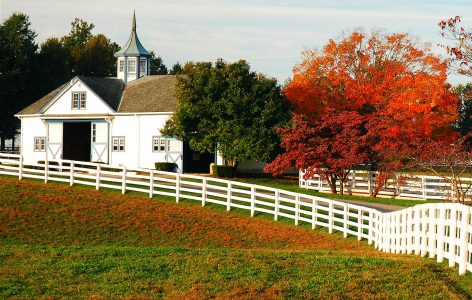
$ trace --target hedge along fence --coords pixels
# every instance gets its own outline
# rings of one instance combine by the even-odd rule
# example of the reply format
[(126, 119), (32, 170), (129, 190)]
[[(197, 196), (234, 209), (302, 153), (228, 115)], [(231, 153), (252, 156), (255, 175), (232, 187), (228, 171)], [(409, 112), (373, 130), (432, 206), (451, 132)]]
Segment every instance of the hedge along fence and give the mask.
[[(454, 190), (452, 187), (452, 183), (438, 176), (403, 174), (400, 173), (395, 175), (397, 177), (387, 180), (387, 186), (381, 189), (378, 196), (399, 199), (407, 199), (424, 200), (428, 199), (441, 200), (455, 199)], [(363, 171), (351, 171), (344, 186), (345, 193), (369, 196), (375, 188), (375, 172)], [(305, 172), (299, 171), (299, 186), (302, 188), (311, 189), (331, 194), (331, 190), (327, 181), (319, 175), (315, 175), (308, 179), (304, 178)], [(472, 178), (461, 178), (461, 187), (463, 191), (467, 191), (467, 196), (472, 199)], [(336, 186), (339, 190), (339, 181)], [(403, 179), (398, 180), (399, 176)], [(398, 184), (399, 180), (403, 183)]]
[(459, 274), (465, 274), (467, 270), (472, 272), (472, 242), (471, 207), (459, 204), (445, 203), (424, 204), (398, 211), (386, 213), (370, 208), (323, 198), (261, 186), (219, 179), (144, 169), (129, 170), (121, 166), (108, 166), (100, 164), (65, 160), (53, 161), (24, 166), (22, 157), (18, 155), (0, 155), (0, 174), (14, 176), (20, 178), (33, 178), (47, 181), (56, 181), (93, 186), (97, 189), (106, 188), (122, 190), (123, 195), (127, 190), (145, 193), (152, 197), (156, 195), (175, 197), (177, 203), (182, 199), (198, 201), (203, 206), (209, 203), (225, 206), (228, 211), (234, 208), (246, 210), (253, 216), (258, 212), (274, 215), (274, 220), (281, 218), (292, 219), (297, 226), (301, 222), (310, 223), (312, 228), (321, 227), (327, 228), (330, 234), (334, 231), (342, 232), (344, 237), (355, 236), (360, 240), (365, 239), (377, 249), (389, 253), (415, 254), (423, 256), (436, 257), (439, 263), (447, 259), (451, 267), (459, 264)]

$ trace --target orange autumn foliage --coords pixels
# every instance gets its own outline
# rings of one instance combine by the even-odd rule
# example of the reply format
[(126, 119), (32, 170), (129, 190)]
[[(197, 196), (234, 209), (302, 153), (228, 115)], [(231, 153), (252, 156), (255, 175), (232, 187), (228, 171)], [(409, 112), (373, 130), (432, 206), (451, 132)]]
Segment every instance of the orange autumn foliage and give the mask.
[(428, 46), (421, 45), (406, 33), (388, 34), (377, 32), (367, 35), (359, 31), (355, 31), (338, 41), (332, 40), (320, 51), (308, 50), (303, 53), (303, 61), (294, 68), (294, 77), (284, 91), (297, 113), (307, 115), (311, 121), (319, 120), (328, 108), (340, 111), (357, 111), (364, 115), (374, 114), (389, 126), (382, 125), (385, 131), (380, 135), (393, 137), (405, 134), (409, 134), (429, 136), (434, 135), (445, 136), (451, 133), (450, 124), (458, 118), (459, 98), (451, 91), (451, 87), (447, 82), (447, 64), (432, 53)]

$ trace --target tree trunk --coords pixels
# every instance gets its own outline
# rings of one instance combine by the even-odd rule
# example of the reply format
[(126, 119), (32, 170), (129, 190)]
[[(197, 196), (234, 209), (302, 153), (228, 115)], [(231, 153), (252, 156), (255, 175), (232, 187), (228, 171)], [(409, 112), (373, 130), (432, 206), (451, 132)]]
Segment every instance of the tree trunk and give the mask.
[(336, 175), (331, 174), (327, 176), (327, 178), (332, 194), (337, 194), (336, 183), (337, 180)]

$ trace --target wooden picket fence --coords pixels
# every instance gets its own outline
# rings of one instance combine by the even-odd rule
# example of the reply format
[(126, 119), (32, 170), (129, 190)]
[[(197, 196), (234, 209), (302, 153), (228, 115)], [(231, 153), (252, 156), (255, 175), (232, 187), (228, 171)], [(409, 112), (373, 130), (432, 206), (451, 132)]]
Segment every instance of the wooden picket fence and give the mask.
[[(442, 177), (426, 175), (416, 175), (397, 173), (395, 178), (388, 179), (387, 186), (380, 190), (378, 196), (386, 198), (404, 199), (425, 200), (429, 199), (434, 200), (442, 200), (455, 199), (454, 190), (451, 186), (451, 183), (447, 181)], [(375, 172), (363, 171), (351, 171), (344, 186), (345, 193), (367, 196), (369, 196), (375, 187)], [(327, 181), (317, 174), (306, 180), (304, 171), (300, 171), (299, 176), (299, 186), (303, 188), (316, 190), (321, 192), (332, 193)], [(468, 190), (467, 194), (472, 201), (472, 178), (461, 178), (462, 182), (462, 188), (464, 191)], [(339, 181), (336, 186), (339, 190)], [(398, 184), (399, 180), (402, 184)], [(403, 178), (400, 181), (399, 177)]]
[(183, 199), (197, 201), (203, 206), (209, 203), (225, 206), (228, 211), (235, 208), (249, 211), (251, 216), (260, 213), (272, 214), (275, 220), (286, 218), (293, 220), (295, 225), (304, 222), (310, 224), (312, 228), (324, 227), (331, 233), (335, 231), (341, 232), (345, 237), (354, 236), (359, 240), (367, 240), (369, 244), (374, 244), (378, 250), (390, 253), (414, 254), (424, 256), (435, 257), (439, 263), (447, 259), (451, 268), (457, 263), (459, 267), (459, 274), (465, 274), (467, 270), (472, 272), (472, 242), (471, 207), (459, 204), (447, 203), (423, 204), (393, 212), (384, 213), (374, 209), (353, 204), (262, 186), (214, 178), (157, 171), (148, 169), (137, 169), (129, 170), (122, 166), (112, 166), (94, 163), (64, 160), (25, 165), (21, 156), (17, 155), (0, 154), (0, 174), (26, 178), (41, 179), (46, 183), (50, 181), (68, 182), (71, 186), (77, 184), (94, 186), (97, 190), (102, 188), (117, 189), (124, 193), (131, 191), (146, 193), (151, 197), (155, 195), (172, 197), (178, 202)]

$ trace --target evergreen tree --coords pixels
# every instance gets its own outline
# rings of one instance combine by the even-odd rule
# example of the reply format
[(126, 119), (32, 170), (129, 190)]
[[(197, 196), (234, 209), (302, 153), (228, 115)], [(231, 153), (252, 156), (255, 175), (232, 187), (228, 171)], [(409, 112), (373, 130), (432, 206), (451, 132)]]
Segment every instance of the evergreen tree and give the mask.
[(31, 24), (27, 15), (19, 13), (14, 13), (0, 25), (0, 150), (4, 150), (5, 146), (5, 139), (13, 138), (19, 127), (19, 120), (13, 115), (32, 102), (34, 88), (31, 84), (33, 75), (32, 68), (35, 65), (37, 46), (35, 42), (36, 33), (30, 28)]

